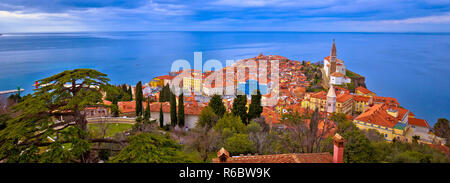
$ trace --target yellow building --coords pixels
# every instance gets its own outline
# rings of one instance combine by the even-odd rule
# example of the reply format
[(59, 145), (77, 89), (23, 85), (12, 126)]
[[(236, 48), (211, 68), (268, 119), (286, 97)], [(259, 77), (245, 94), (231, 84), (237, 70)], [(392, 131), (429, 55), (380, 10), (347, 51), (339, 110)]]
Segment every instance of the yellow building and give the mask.
[(321, 92), (314, 93), (309, 95), (309, 109), (314, 110), (317, 108), (322, 112), (326, 110), (326, 103), (327, 93), (324, 91), (319, 91)]
[(371, 91), (366, 88), (359, 86), (355, 89), (355, 94), (365, 96), (376, 96), (376, 94), (375, 93)]
[(336, 112), (338, 113), (342, 113), (351, 115), (352, 114), (353, 102), (352, 96), (349, 94), (339, 94), (336, 98)]
[(372, 100), (372, 98), (367, 96), (358, 95), (354, 95), (353, 98), (353, 111), (359, 113), (361, 113), (367, 110), (370, 106), (369, 106)]
[(164, 81), (156, 77), (154, 78), (150, 81), (150, 86), (154, 88), (157, 87), (163, 87), (164, 83)]
[(170, 82), (174, 77), (175, 76), (165, 75), (164, 76), (160, 76), (153, 78), (150, 82), (150, 86), (153, 87), (162, 87), (167, 84), (170, 84)]
[(183, 88), (185, 91), (200, 92), (202, 91), (202, 74), (199, 72), (195, 70), (190, 70), (192, 71), (184, 72), (186, 74), (182, 76), (183, 78)]
[(364, 130), (372, 129), (376, 130), (384, 136), (385, 140), (390, 141), (394, 139), (399, 140), (405, 140), (405, 134), (408, 130), (408, 123), (407, 118), (408, 120), (409, 111), (405, 109), (393, 107), (383, 104), (376, 104), (355, 118), (353, 122), (359, 129)]

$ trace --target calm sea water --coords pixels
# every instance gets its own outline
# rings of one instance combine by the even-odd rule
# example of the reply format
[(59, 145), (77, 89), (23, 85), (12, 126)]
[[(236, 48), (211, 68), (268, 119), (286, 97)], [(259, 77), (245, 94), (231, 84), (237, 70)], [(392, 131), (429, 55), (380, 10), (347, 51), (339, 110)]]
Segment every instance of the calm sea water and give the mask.
[(177, 59), (185, 59), (193, 63), (193, 51), (203, 51), (203, 61), (210, 59), (217, 59), (223, 62), (228, 59), (237, 60), (256, 56), (261, 52), (266, 55), (273, 54), (285, 56), (294, 60), (304, 60), (317, 61), (321, 60), (330, 53), (332, 38), (336, 39), (338, 57), (345, 61), (347, 68), (365, 76), (368, 88), (381, 96), (388, 96), (397, 98), (402, 106), (412, 111), (417, 117), (426, 119), (431, 123), (435, 122), (437, 118), (443, 117), (450, 118), (450, 34), (335, 33), (262, 32), (116, 32), (112, 33), (5, 34), (0, 37), (0, 90), (14, 89), (20, 86), (26, 89), (26, 93), (31, 92), (35, 80), (44, 78), (68, 69), (81, 68), (92, 68), (108, 74), (114, 84), (126, 83), (133, 84), (140, 80), (147, 82), (156, 76), (167, 74), (173, 61)]

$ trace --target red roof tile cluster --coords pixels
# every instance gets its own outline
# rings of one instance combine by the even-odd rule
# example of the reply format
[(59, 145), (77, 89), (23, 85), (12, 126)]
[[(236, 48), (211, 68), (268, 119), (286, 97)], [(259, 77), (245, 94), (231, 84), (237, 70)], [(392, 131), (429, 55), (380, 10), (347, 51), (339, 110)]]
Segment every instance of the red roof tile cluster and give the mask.
[[(365, 122), (373, 124), (391, 128), (395, 126), (406, 114), (408, 110), (400, 108), (393, 108), (387, 105), (383, 104), (376, 104), (355, 118), (356, 120)], [(391, 115), (387, 112), (388, 109), (395, 110), (399, 111), (398, 112), (397, 118)]]
[(375, 93), (371, 91), (366, 88), (359, 86), (354, 90), (357, 91), (361, 91), (359, 92), (366, 94), (373, 93)]
[(346, 102), (352, 99), (352, 95), (348, 94), (339, 94), (336, 99), (337, 102), (342, 103)]
[(430, 129), (431, 128), (427, 121), (423, 119), (413, 118), (408, 118), (408, 124), (418, 126), (425, 127)]
[[(333, 158), (331, 154), (329, 153), (302, 153), (304, 154), (296, 153), (292, 153), (290, 154), (285, 154), (263, 155), (242, 156), (238, 156), (232, 157), (226, 159), (226, 163), (333, 163)], [(218, 163), (220, 159), (216, 158), (212, 160), (214, 163)]]
[(395, 106), (399, 106), (400, 105), (397, 100), (397, 99), (390, 97), (384, 97), (378, 96), (374, 96), (373, 99), (374, 99), (374, 103), (377, 104), (383, 103), (389, 105)]
[(358, 95), (353, 95), (353, 100), (359, 102), (364, 102), (368, 103), (370, 101), (371, 97)]
[(345, 75), (339, 72), (335, 72), (331, 74), (331, 76), (338, 77), (344, 77)]

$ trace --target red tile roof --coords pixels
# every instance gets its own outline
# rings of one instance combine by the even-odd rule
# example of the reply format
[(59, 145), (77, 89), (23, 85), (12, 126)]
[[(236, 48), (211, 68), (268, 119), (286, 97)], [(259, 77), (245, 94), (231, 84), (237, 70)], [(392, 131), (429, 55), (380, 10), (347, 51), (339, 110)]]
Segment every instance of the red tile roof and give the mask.
[(408, 118), (408, 124), (412, 125), (425, 127), (430, 129), (431, 128), (427, 121), (423, 119), (413, 118)]
[(399, 104), (397, 100), (397, 99), (390, 97), (385, 97), (377, 96), (372, 97), (374, 98), (374, 103), (383, 103), (389, 105), (394, 105), (399, 106)]
[(364, 96), (358, 95), (353, 95), (353, 99), (354, 101), (363, 102), (369, 102), (371, 98), (371, 97)]
[[(329, 153), (305, 153), (301, 154), (297, 153), (292, 153), (290, 154), (285, 154), (263, 155), (240, 156), (238, 156), (227, 158), (226, 163), (333, 163), (333, 158), (331, 154)], [(217, 158), (213, 159), (213, 163), (218, 163), (220, 159)]]
[(335, 72), (331, 74), (331, 76), (338, 77), (344, 77), (345, 75), (339, 72)]
[[(408, 110), (400, 108), (392, 108), (384, 104), (376, 104), (355, 118), (355, 120), (361, 121), (373, 124), (391, 128), (395, 126), (404, 116), (408, 111)], [(396, 117), (392, 116), (386, 112), (387, 109), (391, 109), (398, 110), (398, 116)]]
[(366, 88), (359, 86), (354, 90), (359, 91), (365, 94), (374, 93), (371, 91)]
[(336, 101), (340, 103), (343, 103), (352, 99), (352, 95), (348, 94), (341, 94), (337, 96)]

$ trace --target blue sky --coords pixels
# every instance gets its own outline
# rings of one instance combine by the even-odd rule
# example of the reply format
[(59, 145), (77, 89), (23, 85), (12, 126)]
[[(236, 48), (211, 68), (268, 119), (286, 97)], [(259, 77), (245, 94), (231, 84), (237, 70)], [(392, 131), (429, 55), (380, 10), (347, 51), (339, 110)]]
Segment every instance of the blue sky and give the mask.
[(190, 0), (37, 0), (0, 0), (0, 32), (65, 32), (88, 31), (312, 31), (335, 32), (450, 32), (450, 0), (296, 0), (214, 0), (208, 1)]

